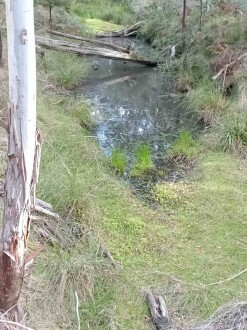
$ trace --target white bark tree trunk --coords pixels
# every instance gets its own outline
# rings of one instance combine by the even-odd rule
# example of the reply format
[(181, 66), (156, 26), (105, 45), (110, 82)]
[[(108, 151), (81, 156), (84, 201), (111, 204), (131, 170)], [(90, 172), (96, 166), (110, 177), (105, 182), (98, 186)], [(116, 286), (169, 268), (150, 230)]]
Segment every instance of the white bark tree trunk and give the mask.
[(37, 180), (39, 160), (39, 148), (37, 143), (40, 135), (36, 135), (36, 67), (34, 26), (33, 7), (33, 0), (6, 0), (6, 12), (8, 44), (9, 88), (9, 102), (8, 106), (9, 118), (8, 143), (8, 162), (6, 174), (4, 197), (4, 215), (2, 232), (0, 244), (0, 309), (6, 311), (17, 303), (20, 293), (23, 281), (25, 261), (25, 254), (29, 234), (31, 202), (31, 189)]

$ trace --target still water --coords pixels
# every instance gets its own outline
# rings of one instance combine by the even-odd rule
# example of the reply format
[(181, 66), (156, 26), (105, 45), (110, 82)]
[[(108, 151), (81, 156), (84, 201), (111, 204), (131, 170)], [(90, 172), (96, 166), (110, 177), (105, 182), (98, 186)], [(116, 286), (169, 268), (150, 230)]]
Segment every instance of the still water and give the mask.
[[(192, 131), (197, 130), (194, 117), (183, 107), (182, 102), (181, 95), (176, 94), (172, 78), (156, 69), (143, 66), (136, 64), (104, 59), (91, 59), (93, 67), (87, 80), (82, 87), (81, 92), (87, 96), (93, 107), (92, 114), (96, 123), (96, 133), (99, 144), (105, 155), (110, 157), (112, 150), (117, 148), (125, 152), (128, 157), (128, 167), (131, 167), (134, 160), (134, 153), (136, 149), (140, 144), (145, 143), (150, 146), (152, 153), (152, 159), (154, 164), (158, 164), (164, 157), (168, 148), (181, 131), (188, 130)], [(152, 56), (153, 49), (148, 45), (139, 41), (136, 45), (140, 54)], [(121, 42), (129, 43), (128, 39)]]

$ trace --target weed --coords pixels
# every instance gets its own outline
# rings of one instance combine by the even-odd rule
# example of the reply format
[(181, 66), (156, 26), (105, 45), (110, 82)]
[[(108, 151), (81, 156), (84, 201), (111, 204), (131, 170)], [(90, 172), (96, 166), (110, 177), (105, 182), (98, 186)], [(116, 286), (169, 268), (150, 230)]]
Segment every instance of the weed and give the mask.
[(131, 175), (134, 176), (142, 176), (150, 172), (153, 167), (151, 156), (151, 150), (148, 144), (142, 144), (136, 149), (135, 156), (135, 162), (133, 167), (131, 171)]
[(119, 173), (122, 174), (125, 172), (127, 164), (127, 161), (126, 156), (124, 152), (118, 149), (113, 149), (112, 151), (111, 160), (111, 164), (114, 169)]
[(78, 57), (74, 55), (63, 53), (58, 53), (54, 51), (47, 51), (44, 60), (43, 64), (45, 69), (47, 73), (51, 78), (54, 81), (59, 84), (59, 86), (63, 87), (67, 89), (72, 89), (87, 73), (89, 69), (89, 64), (84, 58)]

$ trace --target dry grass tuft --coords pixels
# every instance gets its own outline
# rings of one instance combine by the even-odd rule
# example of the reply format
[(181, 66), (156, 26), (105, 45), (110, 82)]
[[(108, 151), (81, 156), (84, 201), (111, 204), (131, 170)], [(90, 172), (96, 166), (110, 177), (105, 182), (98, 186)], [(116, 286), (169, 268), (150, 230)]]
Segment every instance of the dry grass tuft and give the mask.
[(225, 305), (221, 307), (206, 321), (201, 325), (191, 328), (191, 330), (219, 330), (224, 329), (239, 330), (247, 330), (247, 303), (245, 300), (244, 302), (240, 302), (228, 305)]

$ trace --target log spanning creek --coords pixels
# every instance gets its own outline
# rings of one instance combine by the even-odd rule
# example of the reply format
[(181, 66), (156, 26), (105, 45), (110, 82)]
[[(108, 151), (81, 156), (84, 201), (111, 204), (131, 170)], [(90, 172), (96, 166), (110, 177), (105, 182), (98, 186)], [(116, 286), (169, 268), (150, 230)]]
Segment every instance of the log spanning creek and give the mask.
[[(125, 172), (125, 176), (129, 182), (131, 169), (135, 161), (135, 153), (137, 148), (142, 144), (148, 145), (151, 151), (152, 162), (155, 168), (161, 163), (168, 149), (177, 137), (181, 131), (188, 130), (192, 132), (198, 129), (196, 122), (192, 115), (183, 107), (182, 102), (181, 95), (175, 91), (174, 84), (171, 78), (156, 68), (142, 66), (134, 63), (95, 58), (91, 58), (92, 66), (92, 70), (89, 75), (90, 78), (77, 90), (78, 94), (86, 95), (92, 105), (92, 114), (96, 124), (96, 132), (98, 143), (106, 156), (111, 157), (113, 150), (120, 150), (126, 155), (127, 161), (127, 167)], [(143, 56), (152, 56), (154, 51), (150, 45), (134, 38), (135, 42), (135, 49)], [(132, 43), (134, 39), (128, 38), (113, 38), (115, 43), (125, 47)], [(107, 38), (107, 42), (111, 41)]]

